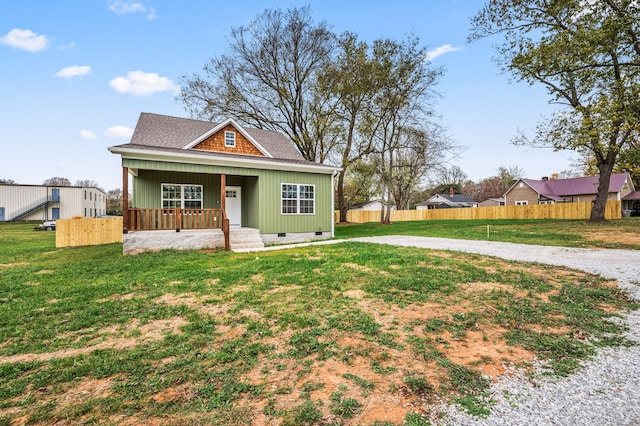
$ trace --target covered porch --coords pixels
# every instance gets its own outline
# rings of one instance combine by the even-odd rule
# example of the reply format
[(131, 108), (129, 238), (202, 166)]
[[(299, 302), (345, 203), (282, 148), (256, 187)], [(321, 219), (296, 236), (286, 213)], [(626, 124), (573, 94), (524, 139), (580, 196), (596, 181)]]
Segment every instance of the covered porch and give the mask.
[[(146, 207), (129, 207), (129, 174), (131, 170), (127, 167), (123, 167), (123, 233), (146, 231), (175, 231), (173, 232), (204, 230), (220, 230), (224, 240), (224, 250), (230, 250), (230, 235), (231, 223), (227, 213), (227, 174), (219, 174), (220, 183), (219, 202), (220, 208), (186, 208), (182, 206), (154, 208)], [(198, 202), (203, 205), (202, 198)], [(133, 174), (137, 176), (137, 169)]]

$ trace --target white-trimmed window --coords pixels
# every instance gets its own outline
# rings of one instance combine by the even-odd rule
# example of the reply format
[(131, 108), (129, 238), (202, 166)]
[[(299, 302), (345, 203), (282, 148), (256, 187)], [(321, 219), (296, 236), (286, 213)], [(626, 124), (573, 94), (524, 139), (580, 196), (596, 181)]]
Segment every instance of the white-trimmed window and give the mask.
[(176, 208), (191, 209), (202, 209), (203, 192), (202, 185), (178, 184), (162, 184), (162, 208)]
[(229, 131), (225, 131), (225, 147), (235, 147), (236, 145), (236, 133), (234, 132)]
[(281, 214), (315, 214), (315, 185), (299, 184), (281, 184)]
[(522, 200), (520, 201), (516, 200), (515, 203), (515, 205), (529, 205), (528, 200)]

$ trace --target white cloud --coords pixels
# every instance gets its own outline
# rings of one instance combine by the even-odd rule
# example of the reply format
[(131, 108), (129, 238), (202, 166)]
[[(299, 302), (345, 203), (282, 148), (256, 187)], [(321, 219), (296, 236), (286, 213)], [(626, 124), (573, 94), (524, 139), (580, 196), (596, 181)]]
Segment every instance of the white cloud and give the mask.
[(132, 136), (134, 129), (124, 126), (118, 125), (117, 126), (113, 126), (109, 128), (105, 131), (105, 136), (112, 138), (129, 138)]
[(134, 95), (142, 96), (151, 95), (158, 92), (167, 91), (177, 91), (178, 87), (171, 80), (166, 77), (162, 77), (155, 73), (148, 73), (140, 71), (130, 71), (126, 77), (118, 77), (111, 80), (109, 84), (115, 90), (120, 93), (130, 93)]
[(147, 13), (146, 19), (151, 20), (157, 17), (156, 13), (154, 8), (145, 6), (142, 4), (137, 2), (115, 1), (111, 1), (108, 8), (113, 12), (119, 15), (131, 14), (136, 13)]
[(87, 130), (84, 129), (80, 131), (79, 136), (82, 139), (88, 141), (96, 139), (96, 135), (94, 132)]
[(67, 79), (78, 76), (83, 76), (91, 72), (91, 66), (79, 66), (75, 65), (63, 68), (55, 74), (58, 77), (67, 78)]
[(49, 41), (46, 35), (38, 35), (38, 34), (30, 30), (12, 29), (9, 33), (0, 39), (0, 43), (7, 45), (11, 47), (31, 52), (38, 52), (46, 49), (49, 45)]
[(430, 61), (434, 59), (447, 53), (454, 52), (460, 50), (460, 48), (459, 47), (455, 47), (450, 44), (446, 44), (428, 52), (427, 53), (425, 57), (426, 60)]

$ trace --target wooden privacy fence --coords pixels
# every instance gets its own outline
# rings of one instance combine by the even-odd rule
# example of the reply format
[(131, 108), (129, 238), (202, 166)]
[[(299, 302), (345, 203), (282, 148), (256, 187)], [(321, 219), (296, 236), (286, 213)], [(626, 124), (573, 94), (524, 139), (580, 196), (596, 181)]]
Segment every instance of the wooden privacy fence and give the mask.
[[(496, 206), (471, 208), (458, 208), (423, 210), (403, 210), (391, 212), (391, 222), (426, 220), (484, 220), (507, 219), (589, 219), (592, 206), (592, 202), (579, 202), (577, 203), (557, 203), (553, 204)], [(347, 222), (353, 223), (380, 222), (380, 210), (350, 210), (347, 214)], [(621, 219), (621, 201), (607, 201), (605, 219)], [(337, 224), (339, 221), (339, 211), (335, 211), (334, 217)]]
[(95, 245), (123, 242), (123, 222), (122, 217), (111, 217), (109, 218), (89, 218), (67, 219), (60, 219), (56, 221), (56, 247), (69, 247)]

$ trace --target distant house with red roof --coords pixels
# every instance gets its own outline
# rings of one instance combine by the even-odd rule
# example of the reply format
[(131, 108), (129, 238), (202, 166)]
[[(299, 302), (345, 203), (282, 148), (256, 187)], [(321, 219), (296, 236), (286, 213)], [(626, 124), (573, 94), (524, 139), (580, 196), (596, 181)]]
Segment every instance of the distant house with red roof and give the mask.
[[(528, 179), (519, 179), (509, 188), (503, 197), (506, 205), (545, 204), (567, 202), (587, 202), (595, 200), (598, 189), (598, 175), (577, 178), (550, 180), (546, 178), (540, 180)], [(635, 190), (633, 182), (628, 172), (611, 175), (608, 200), (617, 200), (622, 201), (622, 210), (634, 210), (635, 203), (640, 199), (640, 192)]]

